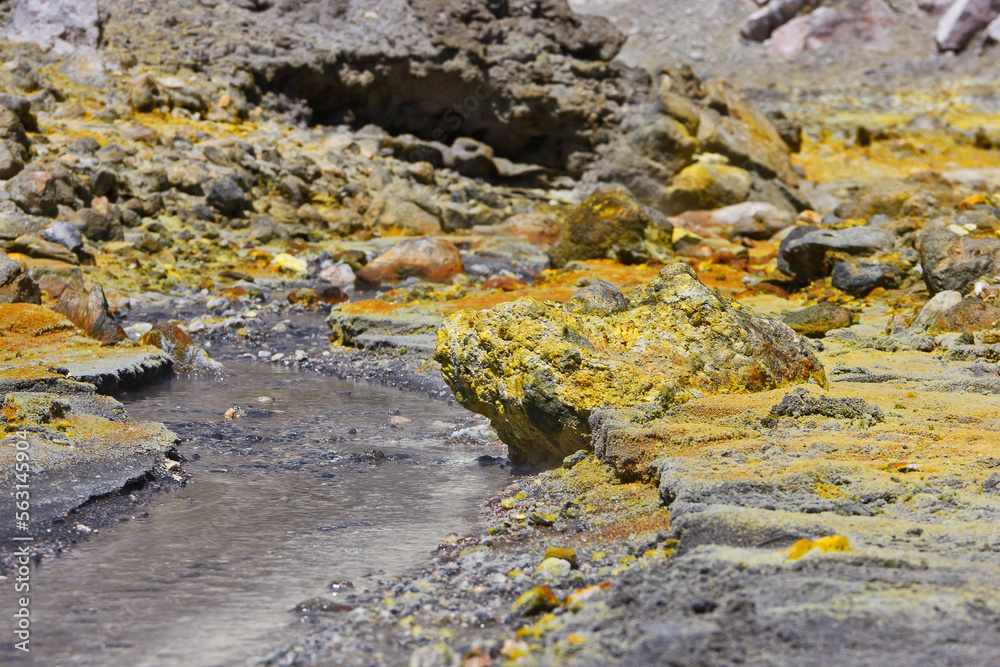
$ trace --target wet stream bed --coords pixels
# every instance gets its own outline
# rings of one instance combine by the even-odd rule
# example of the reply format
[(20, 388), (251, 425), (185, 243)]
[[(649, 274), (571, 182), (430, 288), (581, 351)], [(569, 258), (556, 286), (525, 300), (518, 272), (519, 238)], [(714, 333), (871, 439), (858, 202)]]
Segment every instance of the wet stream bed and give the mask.
[[(134, 419), (162, 421), (177, 434), (191, 482), (135, 507), (136, 512), (58, 557), (44, 560), (32, 573), (32, 656), (4, 651), (4, 660), (33, 657), (36, 665), (233, 665), (265, 652), (288, 637), (287, 626), (300, 618), (290, 610), (306, 599), (320, 597), (346, 604), (374, 578), (402, 572), (427, 560), (431, 551), (451, 533), (465, 534), (475, 526), (481, 501), (511, 480), (508, 468), (481, 464), (480, 456), (503, 452), (453, 447), (444, 436), (469, 417), (461, 407), (417, 393), (335, 379), (282, 366), (245, 361), (226, 361), (232, 375), (225, 378), (179, 378), (120, 397)], [(5, 609), (13, 605), (13, 593), (4, 589), (0, 602)], [(355, 586), (331, 591), (330, 582), (347, 580)], [(236, 405), (244, 415), (229, 420), (223, 415)]]

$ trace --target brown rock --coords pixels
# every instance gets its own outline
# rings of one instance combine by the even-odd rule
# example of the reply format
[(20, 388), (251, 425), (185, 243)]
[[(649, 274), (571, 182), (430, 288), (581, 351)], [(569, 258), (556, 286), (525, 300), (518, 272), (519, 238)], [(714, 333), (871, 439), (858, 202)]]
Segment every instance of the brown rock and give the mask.
[(50, 259), (78, 265), (79, 260), (76, 254), (61, 244), (52, 242), (35, 235), (23, 235), (15, 239), (11, 246), (11, 250), (33, 258)]
[(371, 283), (395, 282), (412, 276), (435, 282), (446, 282), (456, 275), (465, 272), (458, 249), (452, 244), (438, 239), (422, 238), (403, 241), (393, 247), (364, 266), (358, 273), (358, 279)]
[(22, 171), (12, 178), (7, 184), (7, 189), (11, 199), (25, 212), (34, 215), (55, 216), (58, 211), (58, 201), (57, 184), (52, 173), (45, 171)]
[(936, 319), (933, 326), (943, 332), (973, 332), (994, 327), (1000, 319), (1000, 309), (977, 298), (970, 297), (953, 306)]
[(441, 233), (441, 226), (438, 217), (408, 198), (406, 193), (390, 187), (375, 197), (365, 216), (366, 223), (372, 230), (384, 235), (404, 235), (423, 236)]
[(210, 358), (205, 350), (196, 345), (185, 331), (172, 322), (160, 322), (138, 340), (141, 345), (149, 345), (160, 349), (172, 359), (174, 370), (179, 373), (190, 374), (209, 372), (218, 374), (225, 372), (225, 368), (218, 362)]
[(512, 215), (499, 225), (483, 226), (474, 226), (474, 232), (486, 235), (497, 235), (506, 237), (517, 236), (524, 238), (537, 245), (550, 245), (556, 241), (561, 231), (562, 227), (558, 219), (550, 215), (534, 213)]
[(60, 297), (55, 307), (55, 311), (65, 316), (89, 336), (105, 344), (113, 344), (128, 339), (123, 329), (115, 322), (102, 287), (98, 284), (86, 295), (70, 290), (65, 290)]

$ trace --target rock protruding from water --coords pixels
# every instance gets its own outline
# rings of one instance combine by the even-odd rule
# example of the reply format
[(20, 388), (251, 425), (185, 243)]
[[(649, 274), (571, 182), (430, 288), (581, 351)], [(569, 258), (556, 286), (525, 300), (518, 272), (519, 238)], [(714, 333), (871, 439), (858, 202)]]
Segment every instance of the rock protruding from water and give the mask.
[(672, 226), (663, 215), (635, 201), (625, 189), (620, 187), (610, 187), (598, 190), (587, 198), (570, 213), (559, 237), (548, 253), (554, 266), (558, 268), (573, 260), (605, 258), (628, 264), (652, 261), (664, 263), (671, 255), (671, 238)]
[(435, 356), (460, 405), (490, 418), (500, 438), (507, 443), (514, 463), (559, 462), (576, 451), (591, 448), (590, 413), (601, 406), (620, 407), (652, 404), (657, 411), (688, 399), (694, 392), (715, 393), (765, 390), (815, 379), (825, 386), (824, 368), (796, 333), (773, 318), (755, 315), (703, 285), (687, 265), (673, 263), (626, 298), (609, 292), (615, 288), (600, 281), (576, 293), (568, 304), (544, 302), (529, 297), (496, 306), (488, 311), (463, 311), (448, 318), (439, 330)]

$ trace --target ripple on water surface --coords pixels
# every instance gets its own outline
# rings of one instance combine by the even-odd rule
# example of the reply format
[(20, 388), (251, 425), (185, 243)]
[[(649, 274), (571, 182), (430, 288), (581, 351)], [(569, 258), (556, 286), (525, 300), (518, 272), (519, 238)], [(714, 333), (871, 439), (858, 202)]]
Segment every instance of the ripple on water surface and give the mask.
[[(474, 525), (481, 500), (508, 482), (507, 470), (476, 465), (479, 452), (453, 450), (438, 433), (466, 413), (460, 408), (413, 393), (331, 379), (272, 366), (233, 363), (227, 380), (178, 379), (122, 398), (133, 418), (163, 421), (184, 440), (179, 450), (190, 459), (183, 467), (195, 477), (188, 486), (158, 496), (136, 512), (149, 514), (102, 530), (100, 535), (34, 570), (32, 582), (32, 656), (39, 665), (219, 665), (265, 652), (283, 636), (278, 628), (296, 619), (288, 610), (303, 599), (329, 593), (325, 586), (333, 579), (348, 579), (362, 587), (374, 571), (398, 572), (428, 560), (430, 551), (450, 532), (468, 532)], [(222, 415), (235, 404), (250, 409), (246, 418), (227, 420)], [(362, 456), (369, 447), (384, 451), (387, 459), (376, 465)], [(0, 591), (2, 607), (10, 609), (11, 590)]]

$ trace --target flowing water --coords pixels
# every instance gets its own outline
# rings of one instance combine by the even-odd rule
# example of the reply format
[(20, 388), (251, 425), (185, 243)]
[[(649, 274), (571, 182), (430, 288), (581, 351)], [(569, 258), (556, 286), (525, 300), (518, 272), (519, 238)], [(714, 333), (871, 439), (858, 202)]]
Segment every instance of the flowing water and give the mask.
[[(387, 576), (423, 563), (444, 536), (473, 528), (482, 499), (509, 481), (509, 471), (476, 463), (483, 452), (450, 448), (439, 433), (464, 414), (461, 408), (415, 394), (328, 378), (264, 364), (233, 363), (227, 380), (177, 379), (122, 398), (133, 418), (164, 422), (185, 440), (179, 449), (189, 460), (183, 466), (194, 478), (187, 486), (156, 495), (151, 503), (136, 507), (135, 517), (107, 528), (62, 556), (45, 561), (32, 572), (32, 651), (29, 657), (14, 651), (1, 653), (4, 660), (47, 665), (215, 665), (236, 663), (278, 645), (298, 616), (289, 611), (306, 598), (330, 595), (329, 582), (346, 578), (360, 588), (382, 569)], [(229, 420), (222, 416), (232, 405), (250, 406), (247, 417)], [(369, 448), (380, 449), (387, 457), (378, 463), (360, 456)], [(13, 609), (11, 586), (4, 586), (0, 599), (3, 609)]]

